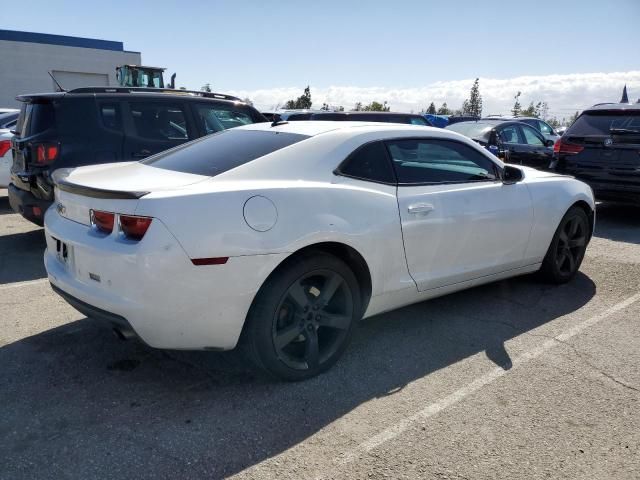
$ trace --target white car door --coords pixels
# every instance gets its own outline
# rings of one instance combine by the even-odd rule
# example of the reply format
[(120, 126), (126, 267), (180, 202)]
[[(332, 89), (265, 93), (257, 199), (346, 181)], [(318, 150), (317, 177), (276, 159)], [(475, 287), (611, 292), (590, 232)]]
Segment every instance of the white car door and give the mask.
[(530, 196), (524, 183), (503, 184), (499, 177), (499, 167), (484, 154), (471, 146), (454, 140), (428, 138), (386, 141), (398, 182), (397, 195), (408, 268), (420, 291), (458, 283), (522, 266), (533, 221), (533, 210)]

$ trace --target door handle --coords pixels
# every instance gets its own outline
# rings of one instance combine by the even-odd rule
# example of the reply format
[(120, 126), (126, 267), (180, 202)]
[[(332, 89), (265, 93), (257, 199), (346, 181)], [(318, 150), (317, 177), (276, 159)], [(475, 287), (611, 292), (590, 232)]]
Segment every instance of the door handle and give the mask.
[(425, 215), (434, 210), (434, 206), (430, 204), (424, 203), (419, 203), (417, 204), (409, 205), (408, 208), (408, 213), (412, 214), (421, 215)]

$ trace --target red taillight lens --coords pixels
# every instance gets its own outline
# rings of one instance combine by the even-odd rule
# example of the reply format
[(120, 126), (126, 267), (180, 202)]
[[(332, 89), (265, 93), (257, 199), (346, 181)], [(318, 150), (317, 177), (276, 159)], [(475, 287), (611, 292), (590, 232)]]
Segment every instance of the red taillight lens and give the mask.
[(120, 215), (120, 226), (123, 233), (127, 238), (138, 240), (142, 239), (150, 225), (152, 221), (152, 217), (146, 217), (126, 215)]
[(41, 144), (36, 147), (36, 163), (43, 165), (53, 162), (58, 157), (59, 149), (58, 145), (52, 144)]
[(115, 218), (115, 214), (111, 212), (99, 211), (91, 210), (90, 212), (91, 224), (98, 230), (104, 233), (110, 234), (113, 230)]
[(561, 138), (555, 141), (553, 149), (554, 153), (571, 154), (575, 154), (579, 153), (584, 150), (584, 147), (579, 145), (569, 143), (565, 141)]
[(0, 157), (4, 156), (10, 149), (11, 148), (11, 144), (10, 140), (4, 140), (0, 141)]

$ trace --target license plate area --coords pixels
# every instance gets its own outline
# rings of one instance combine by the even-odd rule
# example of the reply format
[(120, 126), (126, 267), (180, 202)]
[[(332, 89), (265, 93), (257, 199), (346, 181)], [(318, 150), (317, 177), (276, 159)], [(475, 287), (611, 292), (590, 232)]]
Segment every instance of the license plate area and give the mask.
[(52, 236), (53, 241), (55, 242), (56, 254), (57, 259), (64, 265), (67, 266), (70, 264), (71, 254), (71, 247), (64, 242)]

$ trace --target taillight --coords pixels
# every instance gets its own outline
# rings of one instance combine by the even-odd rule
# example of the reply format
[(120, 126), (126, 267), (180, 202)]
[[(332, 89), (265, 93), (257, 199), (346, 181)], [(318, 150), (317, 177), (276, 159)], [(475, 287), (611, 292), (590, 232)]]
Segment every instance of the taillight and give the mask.
[(59, 146), (56, 144), (39, 144), (36, 148), (36, 164), (44, 165), (53, 162), (58, 157), (59, 151)]
[(99, 211), (94, 210), (90, 210), (90, 218), (92, 226), (94, 227), (99, 231), (104, 233), (109, 234), (113, 231), (115, 220), (115, 214), (111, 212)]
[(1, 141), (0, 142), (0, 157), (4, 156), (11, 147), (11, 143), (10, 140), (3, 140)]
[(152, 217), (147, 217), (127, 215), (119, 215), (121, 232), (129, 239), (138, 240), (142, 239), (149, 227), (152, 221)]
[(554, 153), (571, 154), (575, 154), (579, 153), (584, 150), (583, 146), (570, 143), (562, 140), (560, 137), (554, 144), (553, 149)]

